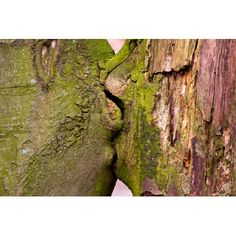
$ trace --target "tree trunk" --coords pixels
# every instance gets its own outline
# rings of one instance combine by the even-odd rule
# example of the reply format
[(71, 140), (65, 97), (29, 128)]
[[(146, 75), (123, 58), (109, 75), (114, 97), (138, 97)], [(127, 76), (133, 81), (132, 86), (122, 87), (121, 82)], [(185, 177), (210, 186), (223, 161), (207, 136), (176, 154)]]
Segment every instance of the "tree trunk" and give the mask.
[(236, 132), (235, 127), (235, 109), (236, 40), (128, 40), (116, 56), (105, 40), (1, 40), (0, 53), (0, 195), (111, 195), (117, 177), (127, 185), (135, 196), (164, 195), (235, 195), (235, 169), (234, 165)]

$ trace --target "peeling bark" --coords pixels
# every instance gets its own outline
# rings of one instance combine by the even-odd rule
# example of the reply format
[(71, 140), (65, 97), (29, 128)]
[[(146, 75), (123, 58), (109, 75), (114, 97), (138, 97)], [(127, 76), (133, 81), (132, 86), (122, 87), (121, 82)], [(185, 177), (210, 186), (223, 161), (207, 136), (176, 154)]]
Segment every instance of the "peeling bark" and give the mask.
[[(150, 189), (158, 189), (160, 195), (235, 195), (235, 176), (234, 165), (235, 149), (234, 145), (235, 135), (234, 127), (235, 73), (235, 40), (148, 40), (142, 42), (125, 63), (109, 75), (117, 77), (117, 70), (124, 71), (128, 67), (133, 54), (137, 53), (133, 62), (136, 66), (128, 73), (132, 75), (125, 82), (131, 81), (123, 92), (115, 95), (120, 97), (126, 105), (125, 110), (124, 127), (117, 140), (118, 158), (116, 172), (118, 177), (128, 185), (135, 195), (144, 195), (148, 193), (155, 195)], [(138, 69), (140, 61), (142, 66)]]

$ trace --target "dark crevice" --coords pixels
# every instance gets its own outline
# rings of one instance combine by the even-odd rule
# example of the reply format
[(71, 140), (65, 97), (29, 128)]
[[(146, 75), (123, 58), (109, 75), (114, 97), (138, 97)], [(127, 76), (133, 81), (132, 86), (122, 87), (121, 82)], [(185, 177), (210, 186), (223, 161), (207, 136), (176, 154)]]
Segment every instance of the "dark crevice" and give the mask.
[[(116, 148), (116, 140), (120, 133), (122, 129), (120, 129), (112, 135), (111, 140), (111, 145), (114, 151), (114, 152), (111, 165), (110, 167), (112, 174), (116, 179), (117, 182), (118, 178), (116, 174), (116, 165), (118, 158), (118, 156)], [(104, 90), (104, 92), (106, 96), (106, 98), (110, 99), (120, 110), (121, 112), (121, 120), (125, 119), (124, 118), (125, 106), (122, 100), (118, 98), (119, 97), (113, 95), (110, 91), (106, 90)], [(112, 192), (112, 194), (116, 186), (116, 184), (115, 184)]]
[[(120, 133), (122, 129), (118, 130), (112, 136), (110, 142), (111, 140), (111, 145), (114, 151), (114, 152), (111, 165), (110, 167), (112, 174), (116, 179), (116, 182), (118, 178), (116, 174), (116, 164), (118, 157), (116, 147), (116, 140)], [(115, 96), (109, 91), (108, 90), (104, 90), (104, 92), (106, 96), (106, 98), (110, 99), (120, 110), (121, 112), (121, 118), (123, 121), (124, 117), (125, 106), (122, 100)], [(116, 186), (115, 184), (112, 192), (112, 194)]]
[(117, 97), (113, 95), (110, 91), (106, 90), (104, 91), (106, 96), (106, 97), (112, 101), (117, 105), (120, 110), (122, 115), (121, 118), (123, 121), (124, 117), (124, 112), (125, 108), (123, 107), (125, 107), (123, 101)]
[(200, 40), (196, 39), (195, 46), (192, 56), (191, 66), (193, 66), (195, 58), (195, 54), (198, 46), (199, 45), (199, 41)]
[(162, 194), (160, 194), (156, 195), (150, 192), (150, 191), (146, 191), (142, 193), (141, 196), (155, 196), (153, 197), (160, 196), (166, 196)]
[(158, 75), (166, 77), (170, 77), (177, 78), (179, 74), (181, 76), (182, 76), (187, 73), (191, 71), (192, 67), (192, 63), (186, 65), (184, 65), (180, 68), (178, 70), (174, 69), (173, 69), (169, 71), (160, 71), (153, 73), (149, 76), (149, 82), (152, 82), (154, 80), (154, 76), (158, 76)]
[[(112, 173), (116, 178), (116, 179), (119, 177), (116, 176), (115, 169), (116, 163), (118, 158), (116, 150), (115, 153), (114, 153), (111, 165), (111, 169)], [(113, 146), (114, 148), (114, 145)]]
[(169, 131), (170, 129), (170, 134), (169, 138), (170, 144), (173, 148), (174, 144), (174, 120), (175, 116), (174, 111), (173, 97), (172, 92), (169, 97), (169, 102), (170, 106), (169, 106), (170, 122), (170, 126)]

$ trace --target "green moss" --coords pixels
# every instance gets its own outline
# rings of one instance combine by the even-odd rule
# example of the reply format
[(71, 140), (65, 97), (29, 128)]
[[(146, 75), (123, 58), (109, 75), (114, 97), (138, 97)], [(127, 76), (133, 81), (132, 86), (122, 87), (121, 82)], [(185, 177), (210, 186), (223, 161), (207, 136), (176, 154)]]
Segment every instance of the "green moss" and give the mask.
[(12, 195), (16, 194), (17, 188), (17, 183), (19, 182), (18, 175), (19, 168), (27, 151), (24, 147), (24, 142), (26, 141), (30, 131), (26, 124), (30, 112), (37, 89), (36, 87), (32, 61), (33, 61), (30, 48), (26, 46), (21, 46), (17, 47), (8, 45), (1, 45), (0, 48), (0, 147), (0, 195)]
[(159, 131), (156, 126), (152, 122), (152, 114), (154, 107), (154, 97), (158, 88), (158, 80), (151, 84), (147, 81), (145, 81), (143, 71), (145, 65), (146, 43), (146, 39), (140, 43), (138, 48), (134, 49), (129, 58), (132, 58), (132, 54), (134, 54), (135, 61), (128, 60), (120, 66), (120, 70), (124, 68), (126, 64), (133, 63), (134, 66), (130, 74), (130, 80), (132, 81), (127, 88), (125, 92), (121, 97), (125, 105), (125, 109), (124, 128), (117, 141), (118, 158), (116, 170), (117, 175), (122, 181), (128, 185), (134, 195), (141, 195), (142, 191), (142, 184), (146, 177), (153, 178), (162, 190), (166, 186), (168, 178), (168, 171), (158, 172), (162, 166), (162, 152), (159, 141)]
[[(106, 98), (101, 86), (99, 84), (99, 70), (97, 64), (99, 59), (109, 59), (113, 54), (112, 50), (105, 40), (69, 40), (65, 42), (59, 63), (55, 66), (56, 74), (55, 82), (50, 85), (49, 92), (43, 96), (41, 93), (36, 102), (40, 116), (39, 120), (32, 119), (32, 127), (41, 127), (40, 132), (44, 133), (44, 139), (38, 140), (37, 146), (33, 147), (35, 151), (31, 157), (26, 170), (26, 175), (22, 192), (22, 195), (109, 195), (114, 187), (115, 178), (112, 173), (110, 166), (113, 158), (113, 154), (111, 144), (111, 140), (116, 129), (121, 129), (122, 123), (118, 120), (111, 120), (107, 109)], [(32, 134), (35, 138), (37, 130), (33, 130), (34, 134)]]
[(132, 163), (127, 164), (127, 160), (121, 158), (123, 157), (119, 155), (120, 153), (119, 151), (118, 153), (118, 160), (116, 164), (116, 174), (118, 177), (120, 179), (128, 186), (134, 196), (140, 196), (142, 192), (141, 188), (140, 173), (140, 163), (134, 164), (130, 164)]
[(15, 138), (13, 134), (9, 134), (3, 137), (0, 137), (0, 148), (1, 146), (0, 155), (0, 194), (3, 195), (9, 195), (14, 193), (15, 191), (14, 186), (15, 168), (17, 164), (17, 145), (16, 136)]
[(97, 176), (98, 176), (95, 181), (95, 188), (92, 190), (91, 195), (94, 196), (109, 196), (111, 195), (115, 185), (116, 181), (116, 177), (111, 171), (111, 165), (113, 160), (114, 152), (113, 148), (110, 146), (108, 144), (104, 151), (105, 154), (104, 154), (106, 161), (101, 167)]
[(158, 157), (160, 156), (161, 152), (159, 143), (158, 139), (159, 137), (159, 133), (157, 129), (149, 123), (144, 112), (144, 109), (142, 109), (138, 112), (140, 113), (139, 122), (137, 129), (138, 134), (135, 139), (135, 141), (137, 144), (137, 149), (139, 149), (141, 166), (141, 181), (143, 181), (144, 180), (146, 176), (153, 177), (154, 177), (154, 179), (157, 174), (156, 169)]
[(104, 81), (107, 77), (109, 73), (122, 63), (128, 58), (132, 51), (136, 46), (137, 44), (136, 40), (126, 40), (124, 45), (119, 52), (115, 55), (109, 60), (105, 63), (102, 65), (103, 69), (101, 72), (101, 80)]
[(176, 167), (170, 164), (169, 165), (169, 171), (168, 184), (168, 188), (169, 194), (174, 195), (180, 196), (184, 194), (184, 193), (181, 187), (181, 183), (180, 176), (177, 170), (176, 171)]
[[(85, 75), (92, 74), (96, 76), (99, 76), (99, 71), (98, 64), (99, 66), (99, 61), (107, 61), (111, 59), (114, 55), (114, 53), (112, 49), (109, 45), (107, 41), (108, 40), (78, 40), (76, 41), (77, 47), (76, 46), (77, 56), (77, 60), (79, 67), (80, 65), (80, 71), (82, 67), (84, 69), (83, 70), (82, 74)], [(84, 67), (84, 65), (89, 63), (89, 69), (88, 67)]]
[(89, 40), (79, 40), (79, 45), (82, 41), (85, 47), (86, 45), (86, 58), (88, 55), (91, 59), (92, 57), (92, 61), (98, 63), (99, 60), (104, 60), (104, 59), (108, 60), (114, 56), (113, 50), (112, 50), (107, 41), (107, 40), (100, 39), (92, 40), (94, 39)]
[(169, 174), (168, 162), (168, 158), (163, 156), (160, 156), (158, 159), (157, 169), (156, 174), (156, 181), (159, 189), (164, 192), (166, 191), (168, 182)]

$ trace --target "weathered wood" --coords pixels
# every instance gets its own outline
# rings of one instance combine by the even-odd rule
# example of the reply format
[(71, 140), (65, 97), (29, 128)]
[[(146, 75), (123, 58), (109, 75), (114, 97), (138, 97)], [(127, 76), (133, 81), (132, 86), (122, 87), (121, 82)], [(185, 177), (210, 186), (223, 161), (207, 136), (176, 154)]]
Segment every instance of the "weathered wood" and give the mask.
[[(117, 140), (118, 159), (116, 173), (132, 190), (135, 195), (141, 195), (146, 192), (152, 192), (156, 195), (235, 195), (235, 169), (234, 165), (235, 153), (235, 66), (236, 60), (235, 55), (235, 40), (148, 40), (141, 43), (136, 51), (135, 60), (131, 63), (137, 66), (130, 72), (131, 76), (126, 82), (130, 84), (123, 94), (117, 94), (126, 105), (125, 110), (124, 127)], [(114, 77), (118, 77), (116, 71), (124, 69), (130, 65), (129, 60), (114, 71)]]

